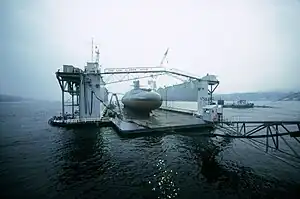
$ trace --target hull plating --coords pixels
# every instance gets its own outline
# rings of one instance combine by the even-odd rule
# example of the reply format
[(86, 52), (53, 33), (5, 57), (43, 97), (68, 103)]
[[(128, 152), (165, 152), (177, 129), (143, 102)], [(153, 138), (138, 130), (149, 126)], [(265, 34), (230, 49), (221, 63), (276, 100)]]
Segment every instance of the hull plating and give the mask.
[(125, 108), (127, 108), (138, 111), (149, 112), (153, 110), (157, 109), (162, 105), (162, 101), (161, 97), (158, 93), (150, 91), (146, 91), (141, 89), (134, 89), (126, 93), (122, 99), (122, 103), (123, 103)]

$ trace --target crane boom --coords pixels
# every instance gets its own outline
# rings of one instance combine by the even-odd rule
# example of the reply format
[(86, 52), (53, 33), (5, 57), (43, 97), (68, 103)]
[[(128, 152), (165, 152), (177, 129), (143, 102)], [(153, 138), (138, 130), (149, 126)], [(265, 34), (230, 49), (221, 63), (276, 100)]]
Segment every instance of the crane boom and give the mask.
[(160, 66), (162, 66), (165, 60), (169, 50), (169, 48), (167, 48), (166, 52), (165, 52), (163, 57), (160, 63)]

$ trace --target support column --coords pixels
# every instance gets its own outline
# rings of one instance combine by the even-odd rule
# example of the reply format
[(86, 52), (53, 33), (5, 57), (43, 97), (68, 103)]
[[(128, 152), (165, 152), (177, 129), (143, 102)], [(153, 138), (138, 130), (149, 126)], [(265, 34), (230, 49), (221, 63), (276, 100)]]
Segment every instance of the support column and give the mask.
[(207, 101), (209, 100), (208, 97), (208, 82), (206, 80), (202, 80), (198, 82), (198, 88), (197, 105), (197, 111), (198, 115), (203, 115), (203, 107), (207, 105)]
[(168, 107), (167, 100), (167, 87), (165, 87), (165, 106)]
[(213, 85), (211, 83), (210, 88), (210, 93), (209, 91), (210, 95), (210, 100), (209, 104), (212, 104), (213, 99), (212, 95), (213, 91)]
[(72, 81), (71, 85), (72, 95), (72, 118), (74, 118), (74, 92), (75, 94), (74, 89), (73, 85), (74, 85)]
[(62, 121), (64, 122), (65, 111), (64, 108), (65, 108), (64, 105), (64, 89), (62, 89)]
[(81, 92), (76, 89), (76, 98), (77, 104), (76, 102), (78, 109), (78, 117), (80, 114), (81, 109), (80, 111), (79, 97), (79, 93), (77, 92)]
[[(78, 107), (79, 104), (79, 94), (77, 93), (76, 96), (76, 103)], [(77, 90), (76, 90), (76, 92), (79, 92)]]
[(104, 97), (105, 91), (103, 81), (100, 75), (100, 73), (86, 73), (81, 76), (80, 93), (80, 97), (79, 101), (80, 105), (80, 119), (84, 119), (89, 118), (97, 119), (101, 118), (102, 105), (102, 101), (104, 101)]

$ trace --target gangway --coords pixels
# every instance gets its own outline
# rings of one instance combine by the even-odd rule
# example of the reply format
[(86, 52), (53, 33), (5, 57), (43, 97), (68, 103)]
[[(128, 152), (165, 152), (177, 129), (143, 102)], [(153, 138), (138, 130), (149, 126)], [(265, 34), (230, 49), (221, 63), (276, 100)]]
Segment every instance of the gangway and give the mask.
[(277, 155), (271, 154), (273, 156), (287, 163), (284, 159), (288, 157), (292, 160), (300, 164), (300, 153), (299, 149), (300, 139), (300, 121), (235, 121), (223, 120), (215, 123), (216, 131), (210, 136), (246, 140), (250, 142), (253, 147), (261, 149), (261, 147), (265, 147), (266, 153), (269, 153), (270, 149), (274, 152), (278, 152), (286, 157), (283, 158)]

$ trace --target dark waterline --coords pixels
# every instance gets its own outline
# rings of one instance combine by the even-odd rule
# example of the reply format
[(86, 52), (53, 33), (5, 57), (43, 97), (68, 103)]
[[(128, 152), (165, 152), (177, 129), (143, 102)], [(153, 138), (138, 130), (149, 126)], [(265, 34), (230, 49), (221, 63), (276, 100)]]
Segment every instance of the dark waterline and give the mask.
[(1, 198), (255, 198), (297, 198), (300, 193), (300, 170), (273, 159), (264, 153), (247, 146), (243, 142), (227, 139), (199, 137), (195, 133), (185, 134), (146, 136), (133, 139), (120, 138), (114, 131), (108, 128), (99, 130), (94, 128), (86, 129), (68, 130), (52, 127), (47, 124), (47, 120), (60, 111), (60, 103), (43, 102), (35, 103), (0, 103), (0, 174)]

